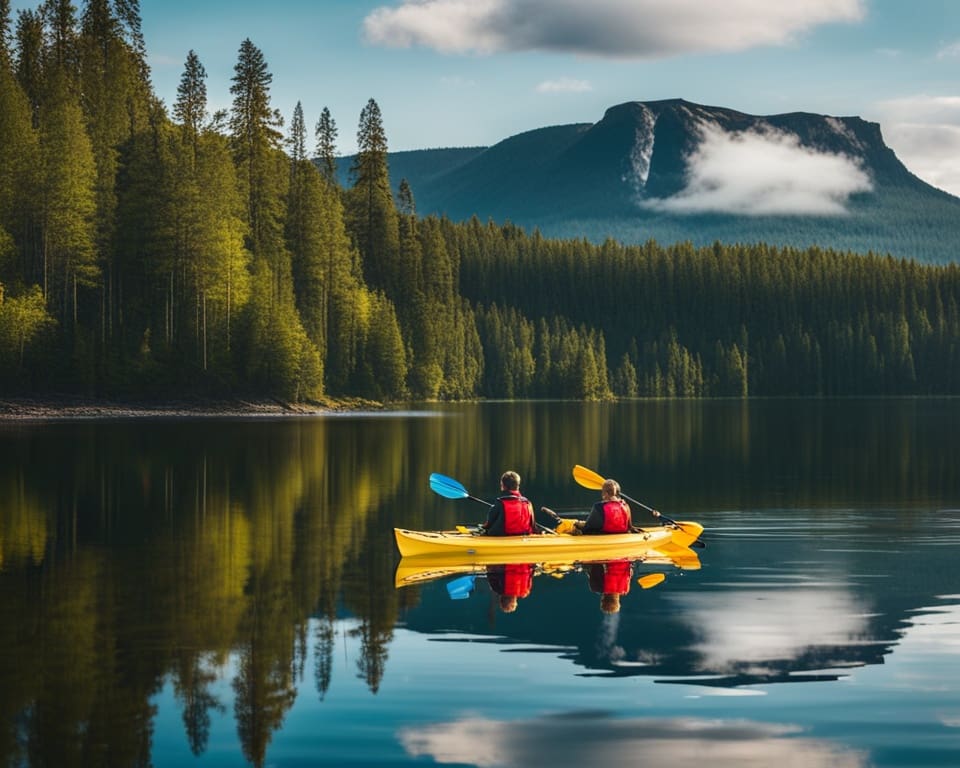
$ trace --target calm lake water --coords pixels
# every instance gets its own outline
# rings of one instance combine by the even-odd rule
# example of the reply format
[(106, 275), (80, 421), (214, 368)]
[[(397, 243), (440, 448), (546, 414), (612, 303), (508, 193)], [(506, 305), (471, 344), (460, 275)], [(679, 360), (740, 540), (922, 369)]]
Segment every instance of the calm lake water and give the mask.
[[(958, 766), (960, 756), (960, 400), (875, 400), (489, 404), (305, 419), (203, 419), (0, 423), (0, 765), (27, 766), (548, 766)], [(484, 519), (479, 503), (442, 499), (428, 490), (431, 471), (458, 478), (476, 496), (493, 498), (501, 470), (516, 468), (533, 503), (569, 512), (586, 510), (598, 495), (573, 483), (570, 468), (579, 463), (619, 480), (627, 493), (677, 519), (697, 520), (706, 526), (698, 567), (637, 563), (619, 613), (603, 613), (586, 568), (536, 572), (530, 594), (506, 614), (482, 575), (464, 599), (450, 598), (456, 576), (397, 589), (393, 526), (432, 530)], [(659, 571), (664, 581), (646, 590), (636, 580)]]

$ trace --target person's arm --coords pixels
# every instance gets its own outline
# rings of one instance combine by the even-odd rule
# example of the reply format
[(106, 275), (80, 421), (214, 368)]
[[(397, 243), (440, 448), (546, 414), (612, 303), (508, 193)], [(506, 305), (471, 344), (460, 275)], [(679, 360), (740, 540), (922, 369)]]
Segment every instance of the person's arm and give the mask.
[(629, 505), (624, 501), (623, 503), (627, 510), (628, 528), (628, 532), (639, 532), (640, 528), (633, 523), (632, 516), (632, 510)]
[(604, 523), (604, 516), (602, 503), (597, 501), (593, 506), (589, 515), (582, 528), (584, 533), (597, 533), (602, 532)]
[(491, 505), (488, 513), (488, 517), (486, 522), (480, 526), (484, 531), (489, 533), (491, 529), (498, 521), (501, 518), (503, 509), (499, 499)]
[(530, 522), (531, 532), (534, 534), (539, 534), (540, 530), (537, 522), (533, 504), (528, 499), (527, 505), (530, 517)]

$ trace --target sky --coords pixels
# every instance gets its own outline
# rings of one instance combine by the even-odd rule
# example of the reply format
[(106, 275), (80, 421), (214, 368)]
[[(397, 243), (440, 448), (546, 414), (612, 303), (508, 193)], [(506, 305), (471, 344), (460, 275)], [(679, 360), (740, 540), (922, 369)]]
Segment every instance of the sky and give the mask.
[[(960, 0), (571, 0), (156, 0), (139, 1), (155, 92), (171, 106), (188, 52), (194, 49), (206, 69), (210, 110), (230, 107), (229, 87), (240, 44), (248, 37), (263, 53), (273, 76), (270, 101), (288, 120), (299, 100), (311, 127), (327, 106), (339, 128), (339, 152), (352, 154), (360, 111), (371, 97), (380, 105), (390, 151), (445, 147), (488, 146), (516, 134), (545, 126), (599, 121), (607, 108), (625, 102), (675, 98), (762, 115), (801, 111), (840, 116), (856, 115), (880, 124), (885, 140), (915, 175), (960, 196)], [(40, 4), (13, 0), (13, 12)], [(859, 182), (852, 176), (843, 183), (855, 191)]]

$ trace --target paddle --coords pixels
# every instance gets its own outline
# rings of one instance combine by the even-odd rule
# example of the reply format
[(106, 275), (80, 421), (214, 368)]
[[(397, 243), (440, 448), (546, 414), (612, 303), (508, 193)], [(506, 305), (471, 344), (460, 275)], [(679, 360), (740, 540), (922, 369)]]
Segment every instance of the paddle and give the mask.
[(458, 600), (468, 598), (474, 590), (475, 586), (476, 575), (470, 574), (453, 580), (447, 583), (446, 588), (450, 599)]
[[(430, 486), (433, 491), (439, 495), (449, 499), (460, 499), (467, 498), (476, 501), (489, 507), (494, 506), (490, 502), (471, 495), (462, 483), (454, 479), (439, 473), (431, 473), (430, 478)], [(536, 525), (545, 532), (556, 534), (553, 530), (535, 521)]]
[(664, 573), (652, 573), (637, 579), (637, 584), (639, 585), (644, 589), (648, 589), (657, 585), (664, 581), (666, 577)]
[[(592, 470), (578, 464), (573, 467), (573, 477), (578, 484), (584, 487), (594, 490), (600, 490), (605, 482), (605, 478)], [(633, 503), (648, 511), (656, 517), (660, 517), (664, 521), (677, 527), (683, 530), (683, 526), (660, 512), (621, 492), (621, 496), (628, 501)]]
[(433, 491), (439, 495), (449, 499), (459, 499), (468, 498), (483, 504), (489, 507), (493, 505), (489, 502), (471, 495), (463, 485), (458, 481), (454, 479), (438, 473), (431, 473), (430, 478), (430, 486)]

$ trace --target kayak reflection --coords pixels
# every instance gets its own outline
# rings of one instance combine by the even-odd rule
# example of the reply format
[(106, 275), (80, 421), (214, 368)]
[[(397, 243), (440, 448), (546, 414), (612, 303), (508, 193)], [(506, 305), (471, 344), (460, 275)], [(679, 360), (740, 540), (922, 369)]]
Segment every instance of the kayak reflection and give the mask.
[(395, 577), (396, 589), (445, 579), (448, 596), (453, 600), (468, 599), (478, 588), (478, 584), (485, 582), (487, 590), (498, 597), (500, 609), (507, 614), (517, 610), (519, 600), (529, 597), (536, 577), (547, 576), (557, 579), (565, 578), (570, 574), (586, 574), (589, 589), (600, 596), (600, 610), (607, 614), (619, 612), (621, 598), (629, 593), (635, 575), (641, 589), (650, 589), (666, 580), (665, 567), (680, 570), (699, 570), (701, 561), (691, 549), (671, 555), (652, 553), (640, 557), (593, 561), (570, 560), (554, 562), (528, 563), (497, 563), (453, 562), (447, 557), (431, 559), (422, 557), (402, 558), (397, 567)]

